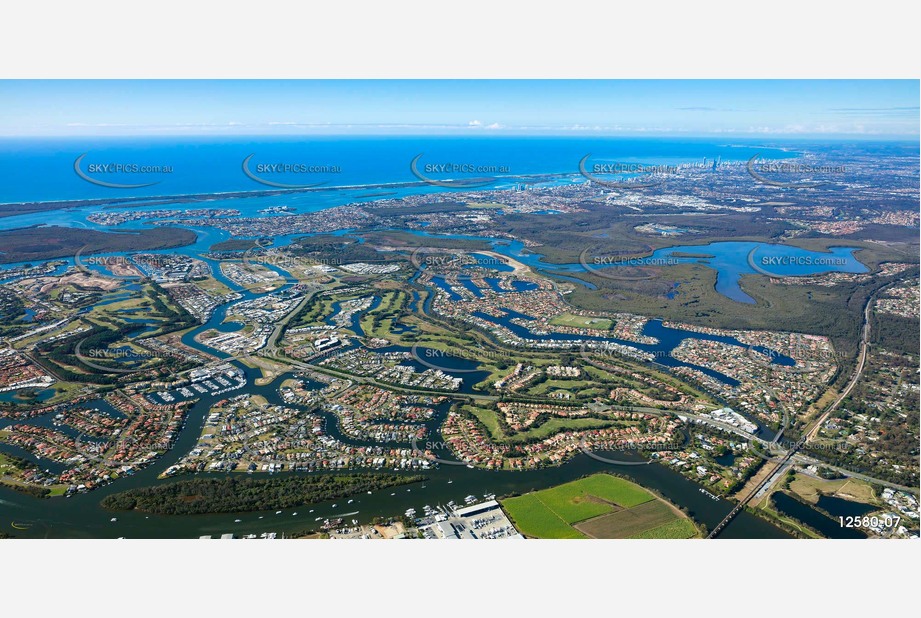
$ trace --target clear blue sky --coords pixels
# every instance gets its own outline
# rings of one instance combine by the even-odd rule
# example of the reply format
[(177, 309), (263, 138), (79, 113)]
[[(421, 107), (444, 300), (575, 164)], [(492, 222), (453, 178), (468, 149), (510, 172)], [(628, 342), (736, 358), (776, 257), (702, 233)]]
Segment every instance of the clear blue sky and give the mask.
[(420, 134), (522, 134), (810, 136), (899, 137), (917, 138), (919, 134), (919, 81), (826, 81), (822, 80), (542, 81), (509, 80), (255, 81), (152, 80), (144, 81), (0, 81), (0, 136), (45, 135)]

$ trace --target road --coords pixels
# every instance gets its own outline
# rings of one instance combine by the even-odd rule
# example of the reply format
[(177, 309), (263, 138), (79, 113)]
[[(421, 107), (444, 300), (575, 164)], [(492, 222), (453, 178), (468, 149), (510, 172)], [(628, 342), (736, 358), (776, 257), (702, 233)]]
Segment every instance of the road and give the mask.
[(737, 504), (709, 534), (707, 538), (710, 539), (716, 538), (735, 517), (740, 512), (743, 510), (747, 503), (757, 496), (763, 495), (768, 487), (782, 477), (788, 466), (788, 462), (794, 455), (796, 451), (805, 443), (805, 439), (802, 439), (795, 444), (793, 448), (784, 455), (762, 482), (757, 485), (741, 500)]
[(827, 419), (850, 393), (859, 380), (865, 367), (869, 348), (870, 320), (870, 313), (873, 303), (872, 295), (868, 300), (864, 310), (864, 317), (858, 362), (851, 379), (847, 385), (836, 399), (817, 420), (814, 425), (806, 434), (807, 441), (813, 440)]
[(284, 328), (294, 316), (298, 314), (317, 293), (319, 290), (313, 290), (306, 294), (303, 298), (293, 309), (289, 311), (287, 315), (275, 324), (272, 332), (268, 338), (263, 349), (265, 354), (276, 354), (276, 343)]
[[(760, 498), (774, 486), (794, 464), (819, 464), (846, 476), (917, 494), (919, 489), (902, 486), (841, 468), (798, 454), (799, 449), (815, 438), (824, 423), (850, 393), (860, 379), (865, 368), (869, 350), (870, 316), (874, 299), (871, 295), (865, 307), (858, 361), (851, 379), (838, 396), (814, 422), (803, 438), (796, 443), (776, 464), (770, 474), (744, 498), (734, 508), (710, 534), (708, 538), (715, 538), (752, 499)], [(325, 367), (310, 365), (291, 359), (284, 360), (303, 371), (312, 371), (405, 393), (439, 395), (446, 395), (453, 398), (471, 399), (481, 403), (492, 403), (500, 399), (496, 396), (439, 391), (379, 383), (372, 378), (355, 376)], [(778, 441), (782, 432), (775, 436), (772, 442), (761, 440), (741, 429), (691, 412), (680, 410), (664, 410), (639, 406), (608, 406), (606, 408), (654, 414), (673, 414), (741, 436), (747, 440), (767, 446)], [(285, 318), (276, 325), (266, 344), (265, 348), (274, 352), (277, 340), (288, 321), (302, 309), (317, 292), (313, 291), (307, 295)], [(505, 398), (514, 401), (514, 396)]]
[[(778, 482), (789, 467), (788, 463), (804, 445), (815, 439), (819, 431), (827, 419), (850, 393), (859, 380), (865, 367), (869, 348), (870, 316), (875, 294), (869, 297), (864, 308), (864, 316), (858, 361), (852, 376), (848, 383), (839, 395), (813, 423), (806, 431), (804, 435), (783, 457), (761, 483), (755, 486), (709, 534), (707, 538), (716, 538), (719, 534), (744, 507), (748, 502), (769, 492), (774, 485)], [(860, 478), (857, 474), (848, 472), (849, 477)], [(873, 478), (873, 482), (881, 482)], [(872, 477), (863, 477), (869, 480)]]
[(921, 491), (918, 487), (911, 487), (893, 483), (857, 472), (854, 472), (837, 466), (831, 465), (820, 460), (797, 453), (793, 458), (797, 463), (805, 465), (815, 465), (830, 469), (838, 473), (843, 476), (860, 480), (901, 491), (918, 495)]

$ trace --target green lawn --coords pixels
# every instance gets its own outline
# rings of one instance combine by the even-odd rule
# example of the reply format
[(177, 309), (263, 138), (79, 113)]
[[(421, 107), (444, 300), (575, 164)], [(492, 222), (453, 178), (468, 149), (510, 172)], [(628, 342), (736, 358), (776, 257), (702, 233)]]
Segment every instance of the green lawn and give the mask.
[(551, 435), (559, 431), (569, 430), (602, 428), (614, 425), (622, 426), (628, 423), (604, 420), (593, 418), (566, 418), (554, 417), (537, 427), (518, 432), (508, 435), (503, 432), (498, 423), (497, 413), (494, 409), (470, 406), (464, 406), (463, 409), (474, 415), (488, 430), (492, 439), (501, 443), (513, 444), (536, 438), (543, 438)]
[(559, 389), (571, 391), (577, 391), (584, 388), (598, 385), (594, 382), (585, 380), (548, 379), (527, 392), (537, 394), (542, 394), (547, 392), (552, 389)]
[(613, 510), (612, 506), (604, 502), (592, 500), (591, 496), (595, 493), (586, 489), (579, 483), (567, 484), (537, 493), (537, 497), (545, 506), (551, 510), (567, 523), (571, 524), (600, 515), (607, 513)]
[(551, 319), (549, 324), (579, 328), (588, 328), (602, 330), (608, 330), (613, 322), (607, 318), (581, 316), (569, 313), (563, 313)]
[(464, 410), (469, 412), (475, 416), (486, 428), (493, 439), (501, 438), (505, 437), (499, 425), (496, 413), (492, 410), (479, 407), (469, 406), (463, 406)]
[(654, 496), (638, 485), (611, 475), (601, 473), (555, 487), (504, 500), (502, 504), (521, 532), (530, 537), (545, 538), (585, 538), (584, 534), (572, 528), (571, 524), (616, 511), (616, 507), (609, 503), (628, 508), (653, 500)]
[(607, 474), (600, 473), (589, 477), (548, 490), (552, 492), (556, 489), (564, 489), (569, 492), (568, 486), (574, 486), (580, 490), (580, 495), (591, 495), (627, 508), (652, 500), (654, 496), (638, 485), (629, 481)]
[(509, 443), (516, 443), (535, 438), (543, 438), (551, 435), (559, 431), (583, 429), (591, 429), (607, 427), (619, 423), (591, 418), (573, 418), (571, 419), (554, 417), (550, 419), (538, 427), (524, 431), (516, 433), (505, 441)]
[(557, 539), (586, 538), (584, 535), (570, 526), (532, 494), (508, 499), (501, 503), (520, 531), (529, 537)]

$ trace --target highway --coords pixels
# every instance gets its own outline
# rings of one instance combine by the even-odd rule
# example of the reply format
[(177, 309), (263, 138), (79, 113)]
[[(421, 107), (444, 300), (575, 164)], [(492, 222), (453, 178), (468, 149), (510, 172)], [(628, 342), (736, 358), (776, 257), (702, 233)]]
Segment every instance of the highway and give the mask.
[(750, 491), (748, 495), (743, 498), (709, 534), (707, 538), (710, 539), (716, 538), (735, 517), (747, 504), (750, 501), (757, 496), (763, 495), (766, 489), (782, 476), (786, 469), (788, 462), (805, 442), (805, 437), (796, 443), (781, 459), (764, 479)]
[(921, 491), (918, 487), (910, 487), (890, 482), (829, 464), (817, 459), (806, 456), (798, 453), (793, 457), (797, 463), (807, 465), (815, 465), (830, 469), (846, 477), (857, 479), (897, 490), (919, 495)]
[[(709, 534), (708, 539), (716, 538), (739, 512), (754, 498), (764, 496), (785, 473), (790, 461), (803, 446), (814, 439), (827, 419), (850, 393), (860, 378), (865, 367), (868, 354), (870, 327), (870, 315), (875, 295), (871, 295), (868, 299), (865, 307), (858, 361), (852, 376), (848, 383), (839, 395), (813, 423), (803, 436), (782, 458), (765, 478), (749, 492)], [(855, 473), (847, 472), (850, 477), (861, 478)], [(863, 476), (866, 479), (880, 484), (880, 481)]]
[[(853, 373), (845, 388), (814, 422), (801, 439), (781, 457), (761, 482), (751, 490), (709, 534), (707, 538), (716, 538), (742, 509), (753, 499), (762, 497), (784, 476), (791, 466), (796, 464), (819, 465), (836, 471), (845, 476), (862, 480), (899, 490), (918, 494), (918, 489), (898, 485), (831, 465), (798, 453), (803, 446), (815, 439), (823, 424), (851, 392), (861, 377), (866, 365), (869, 350), (870, 318), (874, 297), (870, 296), (865, 306), (858, 360)], [(406, 393), (442, 395), (485, 403), (492, 403), (500, 399), (496, 395), (468, 394), (422, 389), (379, 383), (373, 378), (356, 376), (326, 367), (310, 365), (285, 357), (285, 362), (306, 372), (324, 373), (328, 375)], [(674, 414), (694, 422), (705, 424), (740, 436), (749, 441), (769, 447), (777, 444), (782, 435), (781, 430), (771, 442), (762, 440), (739, 428), (691, 412), (680, 410), (664, 410), (639, 406), (628, 407), (611, 405), (604, 408), (660, 415), (665, 414)], [(285, 324), (305, 306), (316, 292), (310, 292), (289, 314), (281, 323), (277, 324), (265, 348), (275, 351), (276, 342)], [(787, 411), (783, 410), (786, 428)], [(517, 399), (513, 396), (505, 399), (511, 401)]]
[(850, 381), (837, 398), (817, 420), (811, 430), (808, 431), (806, 435), (808, 440), (813, 440), (827, 419), (841, 403), (850, 393), (860, 378), (865, 367), (869, 348), (870, 320), (870, 313), (873, 302), (873, 296), (868, 300), (864, 310), (864, 317), (858, 362), (853, 375)]
[(276, 323), (263, 349), (263, 354), (268, 354), (272, 355), (277, 354), (276, 344), (278, 339), (285, 327), (312, 299), (319, 291), (315, 289), (308, 292), (298, 304), (289, 311), (287, 315)]

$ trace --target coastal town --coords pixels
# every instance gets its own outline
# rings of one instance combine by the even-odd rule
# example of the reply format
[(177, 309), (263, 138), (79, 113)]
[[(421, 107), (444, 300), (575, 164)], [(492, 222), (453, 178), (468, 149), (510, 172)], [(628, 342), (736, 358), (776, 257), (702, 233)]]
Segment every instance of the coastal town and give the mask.
[[(912, 511), (905, 483), (917, 479), (916, 459), (895, 435), (912, 429), (909, 411), (918, 391), (913, 354), (892, 337), (895, 327), (883, 325), (864, 362), (862, 381), (850, 396), (843, 383), (859, 350), (803, 319), (727, 326), (722, 313), (743, 302), (714, 288), (690, 288), (700, 273), (720, 269), (705, 253), (695, 264), (685, 255), (645, 264), (633, 258), (665, 245), (707, 235), (703, 218), (693, 225), (641, 218), (673, 207), (698, 216), (764, 217), (830, 236), (850, 234), (872, 225), (917, 225), (915, 218), (873, 211), (853, 226), (822, 203), (812, 210), (749, 198), (727, 199), (723, 191), (747, 172), (737, 163), (709, 161), (670, 169), (669, 189), (651, 206), (639, 191), (610, 190), (600, 182), (517, 182), (512, 187), (456, 190), (446, 199), (423, 193), (367, 200), (314, 211), (294, 207), (106, 210), (86, 215), (92, 225), (208, 228), (222, 239), (204, 248), (98, 254), (80, 248), (72, 258), (17, 264), (0, 272), (0, 310), (12, 316), (0, 329), (0, 448), (10, 449), (1, 481), (6, 488), (53, 497), (105, 491), (123, 477), (149, 473), (157, 484), (209, 478), (272, 478), (308, 474), (410, 472), (414, 473), (531, 474), (584, 462), (619, 469), (652, 462), (716, 500), (737, 500), (758, 484), (763, 496), (785, 492), (782, 473), (764, 474), (787, 453), (797, 474), (869, 476), (896, 493), (861, 498), (874, 506)], [(788, 277), (754, 272), (738, 284), (752, 294), (831, 294), (884, 282), (869, 308), (879, 320), (916, 320), (918, 309), (916, 264), (890, 253), (865, 267)], [(521, 538), (521, 533), (488, 493), (464, 506), (449, 503), (374, 525), (362, 517), (321, 519), (315, 526), (330, 538)], [(546, 236), (498, 224), (519, 217), (583, 218), (602, 205), (619, 211), (618, 230), (637, 250), (555, 247)], [(680, 188), (720, 169), (721, 177), (706, 193), (687, 197)], [(759, 512), (776, 525), (791, 527), (766, 499)], [(870, 530), (875, 537), (911, 537), (917, 530), (910, 524), (902, 531)], [(720, 309), (706, 312), (691, 308), (704, 301)], [(605, 244), (608, 232), (599, 231), (591, 242)], [(665, 282), (673, 267), (684, 280)]]

